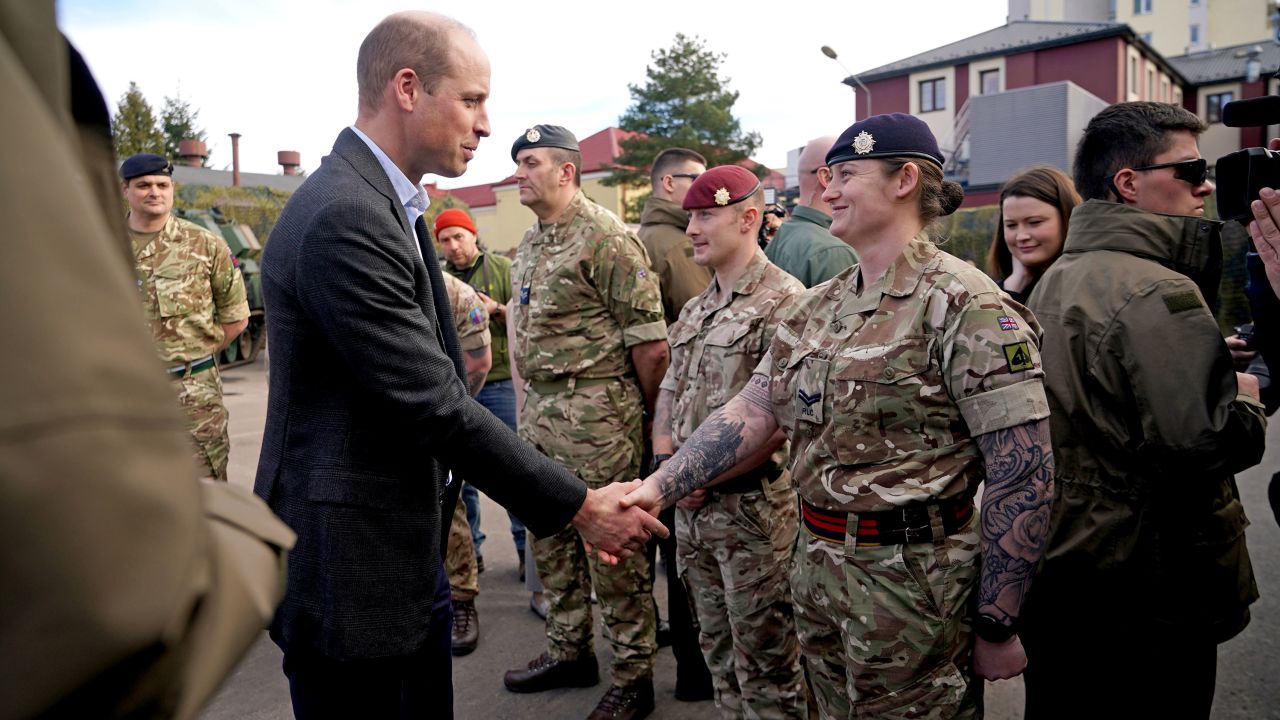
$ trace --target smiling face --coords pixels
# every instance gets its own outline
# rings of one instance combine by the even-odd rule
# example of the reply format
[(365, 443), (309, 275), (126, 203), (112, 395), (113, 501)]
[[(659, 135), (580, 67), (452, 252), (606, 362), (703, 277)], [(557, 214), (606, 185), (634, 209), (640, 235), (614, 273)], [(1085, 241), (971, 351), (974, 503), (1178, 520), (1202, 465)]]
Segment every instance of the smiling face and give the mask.
[(1060, 213), (1053, 205), (1031, 197), (1014, 195), (1005, 198), (1001, 207), (1003, 218), (1003, 237), (1011, 256), (1030, 270), (1041, 272), (1054, 262), (1061, 253), (1064, 240)]
[(743, 245), (752, 243), (751, 237), (742, 232), (744, 204), (738, 204), (730, 206), (715, 208), (690, 209), (690, 217), (686, 232), (690, 239), (694, 252), (693, 259), (696, 264), (714, 269), (725, 264), (736, 257), (742, 250)]
[(171, 177), (164, 175), (147, 175), (129, 179), (124, 186), (124, 195), (132, 213), (145, 220), (150, 220), (167, 216), (173, 207), (174, 197), (174, 187)]
[(890, 177), (886, 176), (884, 164), (876, 160), (852, 160), (838, 163), (831, 167), (831, 178), (821, 198), (830, 205), (832, 220), (830, 233), (848, 243), (862, 235), (875, 232), (891, 223), (893, 202)]
[(414, 104), (410, 121), (411, 145), (415, 149), (413, 169), (446, 177), (456, 177), (462, 175), (477, 149), (480, 139), (490, 134), (486, 103), (489, 94), (490, 66), (487, 57), (476, 41), (464, 32), (453, 32), (453, 72), (439, 80), (429, 92), (424, 87), (420, 100)]

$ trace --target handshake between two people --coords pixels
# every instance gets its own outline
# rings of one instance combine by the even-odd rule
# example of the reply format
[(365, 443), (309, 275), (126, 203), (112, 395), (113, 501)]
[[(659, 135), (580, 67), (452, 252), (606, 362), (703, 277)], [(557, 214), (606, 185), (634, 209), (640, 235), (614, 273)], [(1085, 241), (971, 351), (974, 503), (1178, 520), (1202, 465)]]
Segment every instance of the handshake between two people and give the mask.
[(660, 470), (648, 479), (614, 483), (595, 490), (589, 489), (582, 506), (572, 520), (572, 524), (582, 537), (588, 553), (595, 552), (603, 562), (613, 565), (636, 552), (643, 552), (653, 534), (666, 539), (671, 531), (656, 518), (663, 507), (663, 498), (657, 483)]

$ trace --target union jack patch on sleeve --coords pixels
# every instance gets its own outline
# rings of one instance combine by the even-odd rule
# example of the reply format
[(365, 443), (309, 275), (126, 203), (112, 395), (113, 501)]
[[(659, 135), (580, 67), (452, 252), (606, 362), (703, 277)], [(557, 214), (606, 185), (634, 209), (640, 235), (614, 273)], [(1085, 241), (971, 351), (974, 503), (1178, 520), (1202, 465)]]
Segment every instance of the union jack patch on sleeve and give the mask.
[(1006, 331), (1017, 330), (1019, 326), (1015, 318), (1005, 315), (1007, 316), (1001, 316), (997, 318), (1001, 329)]

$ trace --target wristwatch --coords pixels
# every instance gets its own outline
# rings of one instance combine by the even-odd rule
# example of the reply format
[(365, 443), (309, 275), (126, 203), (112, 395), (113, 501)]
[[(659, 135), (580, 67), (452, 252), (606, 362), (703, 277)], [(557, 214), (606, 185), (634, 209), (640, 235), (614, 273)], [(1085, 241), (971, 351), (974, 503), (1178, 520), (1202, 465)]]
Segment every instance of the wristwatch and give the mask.
[(988, 642), (997, 644), (1006, 642), (1017, 632), (1013, 624), (1005, 624), (990, 614), (979, 614), (974, 623), (974, 632), (982, 639)]
[(657, 471), (662, 463), (668, 460), (672, 457), (672, 454), (666, 453), (660, 453), (653, 456), (650, 466), (650, 474)]

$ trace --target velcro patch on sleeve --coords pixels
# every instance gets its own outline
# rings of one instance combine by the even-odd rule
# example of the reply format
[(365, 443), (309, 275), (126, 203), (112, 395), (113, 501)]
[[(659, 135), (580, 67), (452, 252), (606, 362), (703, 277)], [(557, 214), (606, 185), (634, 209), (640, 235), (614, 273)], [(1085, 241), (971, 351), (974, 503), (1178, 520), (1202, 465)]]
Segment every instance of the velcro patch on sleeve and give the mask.
[(1012, 372), (1020, 372), (1034, 369), (1034, 364), (1028, 343), (1024, 341), (1012, 344), (1008, 344), (1002, 346), (1009, 370)]
[(1195, 291), (1189, 290), (1187, 291), (1178, 292), (1163, 295), (1162, 299), (1171, 315), (1204, 307), (1198, 295)]

